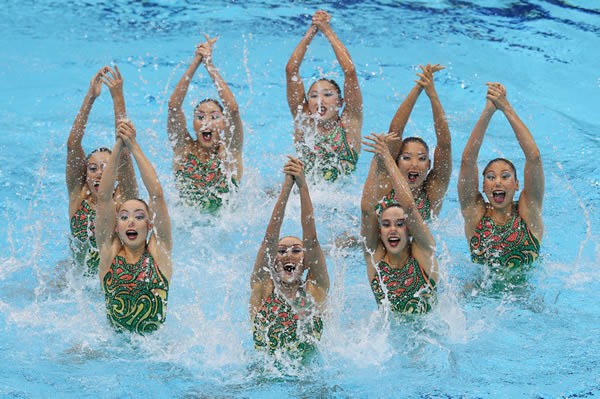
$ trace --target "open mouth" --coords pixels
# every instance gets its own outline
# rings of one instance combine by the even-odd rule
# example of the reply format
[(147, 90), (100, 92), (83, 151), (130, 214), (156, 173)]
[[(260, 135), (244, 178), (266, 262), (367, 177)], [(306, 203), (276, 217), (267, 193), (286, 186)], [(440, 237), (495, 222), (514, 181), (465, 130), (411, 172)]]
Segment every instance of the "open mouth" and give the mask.
[(499, 190), (497, 190), (492, 192), (492, 196), (495, 203), (500, 203), (504, 202), (506, 194), (505, 191)]
[(319, 106), (317, 110), (317, 112), (321, 117), (325, 115), (327, 111), (327, 107), (323, 106)]
[(138, 232), (134, 230), (127, 230), (126, 232), (126, 236), (127, 236), (129, 240), (135, 240), (137, 238), (138, 234)]
[(94, 181), (93, 184), (93, 188), (97, 191), (99, 190), (100, 182), (101, 181)]
[(283, 266), (283, 270), (288, 273), (291, 273), (295, 271), (297, 265), (289, 263)]
[(211, 131), (204, 131), (202, 132), (201, 133), (202, 137), (204, 141), (210, 141), (212, 139), (212, 135), (213, 135)]
[(400, 244), (401, 240), (399, 237), (389, 237), (388, 240), (388, 244), (392, 247), (396, 247)]
[(408, 181), (411, 183), (415, 183), (418, 178), (420, 174), (417, 172), (409, 172), (408, 175)]

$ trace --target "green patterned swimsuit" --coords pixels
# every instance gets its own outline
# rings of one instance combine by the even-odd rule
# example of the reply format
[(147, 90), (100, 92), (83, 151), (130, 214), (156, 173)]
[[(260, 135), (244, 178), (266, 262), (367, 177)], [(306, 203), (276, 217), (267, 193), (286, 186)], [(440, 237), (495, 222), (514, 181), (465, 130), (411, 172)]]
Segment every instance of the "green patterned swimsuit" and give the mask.
[[(412, 314), (425, 313), (431, 310), (431, 305), (435, 297), (435, 282), (429, 279), (425, 272), (414, 258), (410, 257), (406, 265), (399, 269), (393, 269), (383, 260), (379, 261), (376, 268), (378, 272), (372, 281), (371, 286), (377, 302), (379, 305), (387, 297), (392, 311), (396, 312)], [(380, 281), (380, 277), (385, 286), (385, 292), (382, 287)]]
[[(222, 195), (230, 191), (230, 183), (228, 177), (224, 171), (220, 158), (216, 156), (203, 163), (195, 155), (188, 153), (184, 164), (175, 174), (175, 179), (176, 185), (182, 199), (188, 206), (195, 207), (205, 210), (217, 210), (222, 204)], [(235, 181), (232, 178), (231, 185), (237, 186)]]
[[(414, 198), (417, 209), (425, 222), (431, 219), (431, 209), (430, 202), (426, 194), (425, 190), (421, 190), (418, 195)], [(398, 205), (398, 201), (395, 197), (395, 192), (393, 188), (388, 195), (384, 196), (382, 200), (378, 202), (378, 203), (375, 207), (376, 212), (380, 214), (391, 205)]]
[(312, 298), (300, 287), (293, 304), (288, 303), (284, 298), (274, 292), (265, 300), (261, 308), (254, 318), (254, 329), (253, 336), (255, 348), (265, 350), (272, 354), (277, 351), (284, 350), (292, 354), (302, 355), (315, 346), (316, 342), (320, 340), (323, 327), (323, 324)]
[(298, 151), (302, 160), (305, 164), (305, 169), (307, 173), (316, 168), (316, 171), (323, 176), (326, 181), (335, 181), (341, 173), (347, 175), (351, 173), (356, 169), (356, 165), (358, 161), (358, 154), (348, 143), (345, 130), (340, 124), (336, 128), (324, 135), (318, 134), (315, 137), (314, 149), (304, 143), (300, 143)]
[(145, 250), (140, 259), (134, 264), (128, 264), (124, 257), (117, 255), (104, 278), (103, 283), (108, 318), (113, 326), (119, 331), (126, 330), (141, 334), (149, 333), (158, 329), (165, 320), (169, 286), (168, 281), (156, 265), (152, 256)]
[(95, 224), (96, 210), (91, 208), (90, 204), (84, 199), (70, 221), (70, 227), (72, 235), (76, 241), (74, 250), (77, 258), (83, 257), (83, 262), (87, 267), (86, 274), (93, 275), (98, 273), (98, 267), (100, 259), (95, 237)]
[(496, 225), (491, 217), (484, 215), (475, 229), (475, 233), (469, 243), (473, 263), (486, 264), (493, 267), (504, 267), (509, 268), (531, 264), (537, 259), (540, 247), (540, 243), (532, 233), (518, 213), (518, 202), (514, 207), (512, 219), (504, 225)]

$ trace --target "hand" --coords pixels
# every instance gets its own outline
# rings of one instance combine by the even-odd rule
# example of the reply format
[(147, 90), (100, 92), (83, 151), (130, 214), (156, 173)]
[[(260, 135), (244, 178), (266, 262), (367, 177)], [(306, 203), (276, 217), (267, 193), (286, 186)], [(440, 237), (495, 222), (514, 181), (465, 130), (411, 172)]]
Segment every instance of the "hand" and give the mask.
[(135, 127), (131, 121), (124, 119), (118, 122), (117, 127), (117, 139), (122, 139), (124, 144), (129, 148), (133, 144), (136, 142), (136, 131)]
[(288, 161), (285, 165), (283, 170), (285, 174), (292, 177), (298, 187), (301, 188), (306, 184), (304, 172), (304, 163), (298, 159), (292, 156), (288, 156)]
[(432, 65), (428, 64), (424, 66), (419, 65), (423, 73), (417, 73), (420, 79), (414, 82), (422, 88), (423, 88), (428, 96), (436, 95), (434, 84), (434, 79), (433, 74), (441, 70), (445, 69), (445, 67), (438, 64)]
[(196, 48), (195, 54), (200, 57), (205, 64), (211, 63), (212, 59), (212, 51), (214, 43), (218, 40), (217, 36), (211, 39), (208, 34), (204, 34), (206, 41), (197, 45)]
[(326, 11), (321, 10), (317, 10), (313, 16), (312, 20), (312, 24), (316, 26), (321, 31), (326, 28), (330, 27), (330, 23), (331, 17)]
[(399, 134), (395, 133), (379, 134), (373, 133), (369, 136), (365, 137), (365, 140), (362, 142), (365, 147), (364, 151), (373, 153), (380, 157), (381, 160), (392, 160), (395, 164), (395, 160), (393, 159), (389, 150), (389, 145), (387, 145), (393, 141), (400, 140)]
[(94, 99), (100, 96), (101, 92), (102, 84), (102, 75), (106, 69), (108, 67), (103, 67), (96, 73), (92, 80), (90, 84), (89, 92), (90, 94)]
[(121, 76), (120, 72), (117, 66), (115, 64), (114, 70), (108, 66), (105, 67), (101, 75), (102, 81), (109, 89), (111, 93), (111, 96), (115, 97), (117, 95), (123, 95), (123, 80)]
[(488, 88), (486, 98), (493, 103), (496, 108), (502, 111), (504, 111), (510, 107), (510, 105), (506, 97), (506, 89), (502, 84), (494, 82), (489, 82), (485, 84), (489, 87)]

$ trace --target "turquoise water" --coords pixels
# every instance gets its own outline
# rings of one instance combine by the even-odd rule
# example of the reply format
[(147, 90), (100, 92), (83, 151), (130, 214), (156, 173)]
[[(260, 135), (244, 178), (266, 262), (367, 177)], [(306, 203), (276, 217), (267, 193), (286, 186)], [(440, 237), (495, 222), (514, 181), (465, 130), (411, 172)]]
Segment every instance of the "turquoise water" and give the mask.
[[(259, 2), (93, 2), (7, 1), (1, 10), (0, 85), (4, 106), (0, 122), (0, 358), (0, 397), (277, 397), (540, 398), (600, 396), (600, 314), (599, 229), (600, 183), (598, 179), (600, 80), (600, 6), (594, 1), (440, 1), (294, 3), (281, 5)], [(330, 309), (321, 345), (321, 358), (315, 365), (279, 371), (253, 350), (247, 312), (251, 268), (274, 202), (269, 193), (283, 180), (279, 171), (287, 154), (292, 153), (292, 124), (285, 98), (284, 66), (317, 7), (332, 13), (332, 25), (356, 62), (365, 105), (363, 134), (384, 131), (399, 104), (412, 86), (418, 64), (428, 62), (446, 64), (435, 83), (449, 120), (455, 168), (440, 220), (432, 226), (437, 242), (442, 274), (440, 304), (432, 313), (418, 320), (399, 321), (377, 311), (359, 249), (335, 250), (334, 239), (342, 232), (358, 233), (360, 194), (371, 155), (363, 152), (356, 173), (338, 185), (312, 188), (321, 242), (325, 248), (332, 283)], [(113, 334), (107, 323), (97, 281), (88, 281), (63, 266), (69, 257), (67, 203), (64, 174), (67, 135), (93, 75), (102, 65), (116, 63), (124, 76), (128, 113), (137, 126), (140, 144), (152, 158), (169, 196), (175, 238), (174, 265), (167, 324), (153, 336), (140, 338)], [(483, 106), (486, 81), (503, 81), (513, 104), (535, 137), (543, 155), (546, 177), (544, 212), (546, 226), (541, 259), (532, 273), (528, 289), (495, 298), (463, 290), (480, 272), (469, 260), (456, 194), (456, 181), (462, 148)], [(216, 218), (177, 207), (170, 169), (171, 153), (166, 135), (166, 102), (204, 33), (219, 36), (213, 59), (237, 96), (245, 126), (245, 175), (238, 198)], [(513, 159), (519, 171), (523, 169), (523, 156), (506, 121), (495, 116), (481, 151), (482, 161), (501, 155)], [(86, 151), (113, 142), (113, 119), (111, 98), (105, 88), (92, 112), (84, 143)], [(301, 70), (305, 80), (325, 75), (342, 79), (329, 46), (322, 37), (314, 39)], [(435, 142), (428, 100), (422, 96), (405, 131)], [(216, 94), (207, 74), (199, 70), (185, 103)], [(299, 211), (291, 206), (283, 231), (298, 234)]]

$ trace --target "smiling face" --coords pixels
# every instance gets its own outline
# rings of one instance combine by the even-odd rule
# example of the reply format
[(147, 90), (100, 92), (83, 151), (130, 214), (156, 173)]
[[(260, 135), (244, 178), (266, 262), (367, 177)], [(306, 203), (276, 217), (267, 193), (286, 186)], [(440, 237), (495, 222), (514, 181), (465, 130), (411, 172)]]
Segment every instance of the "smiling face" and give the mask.
[(431, 164), (427, 148), (420, 141), (406, 141), (403, 145), (397, 161), (398, 168), (407, 180), (411, 189), (422, 186), (426, 177)]
[(380, 238), (388, 253), (395, 255), (399, 254), (407, 247), (409, 238), (408, 229), (406, 225), (406, 214), (402, 208), (398, 206), (393, 206), (384, 210), (381, 214), (379, 228)]
[(483, 191), (491, 205), (495, 208), (501, 209), (512, 205), (515, 193), (519, 187), (512, 165), (502, 160), (498, 160), (489, 164), (484, 171)]
[(211, 100), (200, 103), (194, 110), (194, 119), (193, 126), (197, 136), (197, 141), (203, 148), (210, 149), (215, 149), (220, 143), (222, 133), (225, 129), (225, 121), (223, 113), (220, 106)]
[(151, 224), (148, 215), (148, 209), (145, 203), (136, 199), (132, 199), (124, 202), (119, 209), (117, 215), (117, 220), (116, 231), (123, 245), (131, 247), (137, 247), (141, 245), (145, 245), (147, 235), (151, 227)]
[(275, 261), (275, 275), (274, 275), (276, 282), (288, 284), (297, 282), (301, 282), (304, 271), (304, 266), (303, 262), (304, 258), (304, 250), (302, 241), (296, 237), (284, 237), (279, 241)]
[(86, 173), (86, 183), (90, 192), (94, 196), (97, 194), (104, 169), (108, 162), (111, 154), (107, 151), (98, 151), (93, 153), (89, 156), (87, 160)]
[(307, 94), (308, 110), (310, 114), (318, 120), (329, 121), (337, 120), (339, 117), (339, 112), (343, 102), (338, 87), (329, 81), (327, 80), (317, 80), (310, 88)]

